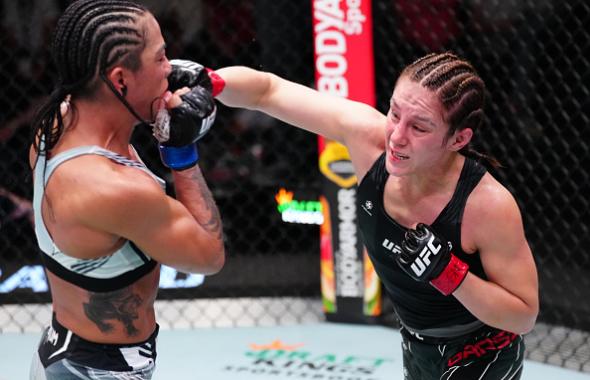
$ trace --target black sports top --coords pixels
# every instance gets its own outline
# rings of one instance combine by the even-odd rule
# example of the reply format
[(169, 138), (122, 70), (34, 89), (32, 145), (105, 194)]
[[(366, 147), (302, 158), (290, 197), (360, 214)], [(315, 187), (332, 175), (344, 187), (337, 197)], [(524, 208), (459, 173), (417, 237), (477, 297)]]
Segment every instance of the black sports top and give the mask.
[[(385, 183), (389, 176), (385, 168), (385, 152), (376, 161), (360, 183), (358, 191), (358, 207), (360, 229), (367, 249), (376, 271), (392, 301), (397, 314), (402, 324), (412, 330), (423, 333), (433, 330), (445, 329), (467, 325), (481, 325), (475, 317), (453, 296), (445, 296), (428, 283), (417, 282), (406, 274), (395, 261), (392, 250), (396, 246), (400, 247), (407, 229), (399, 224), (385, 212), (383, 201)], [(461, 248), (461, 223), (467, 198), (486, 172), (485, 168), (474, 160), (466, 158), (454, 193), (450, 201), (432, 224), (432, 228), (439, 234), (445, 237), (452, 245), (452, 252), (460, 259), (468, 264), (470, 272), (482, 278), (486, 278), (478, 252), (467, 254)]]

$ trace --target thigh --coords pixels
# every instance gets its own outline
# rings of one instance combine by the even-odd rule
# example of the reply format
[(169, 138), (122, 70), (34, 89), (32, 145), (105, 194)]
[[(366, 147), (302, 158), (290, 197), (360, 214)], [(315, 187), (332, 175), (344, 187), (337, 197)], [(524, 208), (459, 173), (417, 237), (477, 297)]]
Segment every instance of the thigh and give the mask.
[(443, 360), (443, 356), (437, 345), (428, 344), (415, 340), (406, 338), (402, 336), (402, 345), (404, 380), (439, 380), (441, 372), (441, 364)]

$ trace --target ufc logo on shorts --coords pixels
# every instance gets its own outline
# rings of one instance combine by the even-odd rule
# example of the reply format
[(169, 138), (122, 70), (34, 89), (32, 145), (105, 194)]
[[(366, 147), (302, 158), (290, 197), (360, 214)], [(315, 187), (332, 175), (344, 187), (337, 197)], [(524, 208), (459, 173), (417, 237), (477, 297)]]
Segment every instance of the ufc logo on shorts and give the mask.
[(54, 346), (56, 346), (58, 342), (59, 338), (59, 334), (54, 330), (52, 326), (50, 326), (47, 332), (47, 334), (46, 341), (50, 343)]
[(431, 263), (430, 259), (430, 255), (436, 256), (441, 249), (441, 245), (435, 246), (434, 247), (433, 242), (435, 237), (431, 235), (430, 239), (419, 255), (410, 266), (414, 273), (418, 276), (422, 275), (426, 269)]

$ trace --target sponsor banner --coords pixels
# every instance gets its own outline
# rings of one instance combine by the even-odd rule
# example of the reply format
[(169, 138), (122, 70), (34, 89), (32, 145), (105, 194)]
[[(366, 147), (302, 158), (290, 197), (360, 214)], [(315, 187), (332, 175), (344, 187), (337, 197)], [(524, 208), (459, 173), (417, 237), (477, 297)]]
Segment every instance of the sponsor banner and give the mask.
[(349, 353), (344, 354), (334, 352), (309, 349), (304, 343), (298, 342), (293, 343), (277, 339), (271, 342), (253, 343), (244, 351), (242, 360), (237, 360), (232, 364), (224, 365), (222, 372), (245, 378), (255, 377), (267, 379), (284, 379), (288, 378), (299, 379), (350, 380), (376, 380), (388, 377), (392, 367), (393, 359), (389, 357), (375, 355), (370, 353), (357, 355)]
[(314, 49), (316, 80), (316, 88), (322, 92), (327, 92), (354, 100), (364, 102), (371, 105), (375, 105), (374, 74), (371, 7), (371, 0), (312, 0), (314, 40)]
[[(24, 299), (28, 295), (37, 302), (50, 302), (49, 288), (44, 269), (42, 265), (39, 264), (35, 265), (24, 265), (19, 267), (14, 270), (8, 271), (0, 265), (0, 304), (7, 303), (18, 303)], [(182, 273), (173, 268), (163, 265), (162, 264), (160, 272), (160, 278), (159, 289), (187, 289), (200, 287), (204, 282), (206, 276), (199, 274), (188, 274)]]
[[(362, 245), (357, 224), (356, 207), (357, 179), (346, 147), (337, 142), (319, 137), (319, 168), (324, 177), (322, 207), (324, 223), (321, 227), (321, 277), (323, 306), (328, 320), (347, 322), (368, 322), (369, 318), (378, 316), (381, 311), (381, 292), (380, 283)], [(370, 0), (312, 0), (316, 86), (319, 91), (375, 105), (371, 4)]]
[(277, 210), (280, 214), (283, 222), (299, 224), (315, 224), (322, 225), (324, 221), (324, 218), (322, 210), (322, 202), (313, 200), (299, 200), (294, 198), (294, 192), (281, 187), (275, 196), (277, 204)]
[(401, 337), (397, 329), (378, 326), (325, 323), (306, 323), (302, 325), (249, 327), (250, 323), (239, 324), (240, 328), (203, 328), (184, 330), (176, 329), (161, 331), (162, 339), (157, 342), (162, 353), (154, 379), (225, 380), (390, 380), (403, 378), (402, 365)]

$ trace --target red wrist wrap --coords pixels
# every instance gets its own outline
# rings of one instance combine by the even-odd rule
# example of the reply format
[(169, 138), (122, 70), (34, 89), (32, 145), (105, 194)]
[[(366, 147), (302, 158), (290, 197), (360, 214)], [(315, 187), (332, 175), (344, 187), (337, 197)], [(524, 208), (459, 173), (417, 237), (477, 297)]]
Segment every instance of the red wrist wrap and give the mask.
[(456, 257), (455, 255), (451, 254), (451, 260), (438, 277), (430, 281), (430, 284), (440, 291), (443, 295), (447, 296), (453, 293), (463, 281), (467, 274), (469, 269), (468, 265)]
[(208, 74), (212, 84), (212, 93), (213, 97), (215, 97), (220, 94), (223, 90), (225, 86), (225, 82), (223, 78), (222, 78), (210, 68), (206, 68)]

